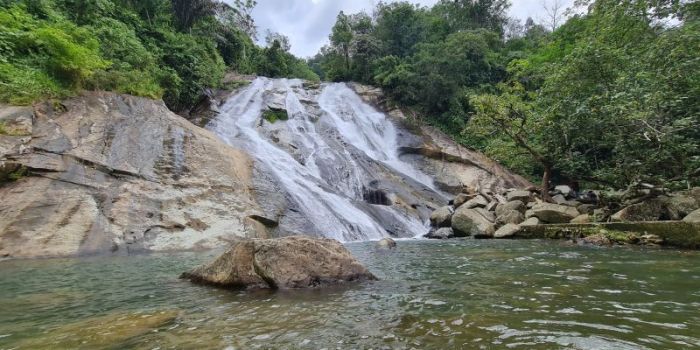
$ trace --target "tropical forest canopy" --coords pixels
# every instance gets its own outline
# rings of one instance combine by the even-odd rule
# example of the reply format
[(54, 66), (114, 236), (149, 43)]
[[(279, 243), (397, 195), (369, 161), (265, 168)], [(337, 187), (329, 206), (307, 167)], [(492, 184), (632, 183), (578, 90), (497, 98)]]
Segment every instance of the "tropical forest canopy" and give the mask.
[(162, 98), (171, 109), (177, 111), (186, 110), (196, 102), (205, 88), (219, 87), (226, 70), (275, 77), (297, 77), (312, 80), (319, 80), (304, 62), (290, 54), (288, 43), (285, 48), (281, 42), (286, 39), (283, 35), (268, 33), (268, 46), (264, 48), (255, 45), (256, 27), (250, 14), (255, 4), (255, 0), (237, 0), (231, 4), (215, 0), (0, 0), (0, 102), (26, 104), (42, 98), (59, 98), (71, 95), (81, 89), (109, 90), (154, 98)]
[(509, 0), (441, 0), (430, 9), (405, 2), (380, 2), (371, 13), (339, 14), (329, 39), (330, 43), (308, 62), (293, 56), (285, 33), (266, 32), (264, 48), (255, 44), (258, 33), (251, 15), (256, 0), (0, 0), (0, 103), (27, 104), (40, 99), (68, 97), (83, 89), (108, 90), (161, 99), (174, 111), (184, 112), (193, 106), (207, 88), (220, 88), (226, 71), (275, 77), (293, 77), (311, 80), (352, 81), (383, 87), (392, 102), (412, 115), (442, 129), (466, 146), (476, 148), (521, 174), (550, 180), (620, 188), (639, 180), (676, 188), (700, 185), (700, 2), (681, 0), (577, 0), (575, 11), (565, 18), (556, 0), (542, 11), (544, 20), (521, 22), (508, 17)]
[(620, 188), (638, 180), (679, 188), (700, 183), (700, 2), (672, 0), (585, 0), (577, 2), (576, 11), (565, 22), (557, 2), (541, 10), (545, 20), (520, 22), (506, 16), (508, 0), (440, 0), (433, 8), (420, 7), (407, 2), (381, 2), (371, 14), (339, 14), (330, 36), (330, 42), (311, 62), (312, 67), (325, 80), (361, 82), (382, 87), (398, 106), (407, 108), (450, 134), (463, 144), (476, 148), (524, 175), (577, 183)]

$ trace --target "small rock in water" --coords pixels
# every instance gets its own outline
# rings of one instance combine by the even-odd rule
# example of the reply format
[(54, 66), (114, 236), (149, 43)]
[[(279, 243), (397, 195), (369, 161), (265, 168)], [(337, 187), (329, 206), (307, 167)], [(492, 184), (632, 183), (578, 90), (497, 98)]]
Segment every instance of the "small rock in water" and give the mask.
[(389, 238), (384, 238), (379, 241), (378, 240), (377, 246), (381, 248), (387, 249), (391, 249), (396, 248), (397, 244), (393, 239)]
[(429, 233), (425, 235), (426, 238), (433, 239), (446, 239), (453, 238), (454, 236), (454, 232), (452, 228), (441, 228), (436, 230), (432, 229)]

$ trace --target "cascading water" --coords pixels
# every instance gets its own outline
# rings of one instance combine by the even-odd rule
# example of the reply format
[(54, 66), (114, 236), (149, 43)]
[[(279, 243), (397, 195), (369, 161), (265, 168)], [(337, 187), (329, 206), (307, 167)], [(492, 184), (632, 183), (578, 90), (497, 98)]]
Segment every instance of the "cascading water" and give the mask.
[[(411, 182), (413, 192), (427, 191), (436, 193), (429, 177), (399, 159), (397, 149), (397, 130), (384, 114), (377, 112), (344, 84), (326, 84), (321, 93), (305, 90), (301, 80), (256, 78), (252, 84), (227, 100), (219, 115), (207, 127), (232, 146), (246, 150), (266, 172), (272, 176), (288, 198), (297, 206), (316, 231), (311, 233), (344, 241), (371, 240), (388, 236), (390, 231), (394, 236), (411, 237), (425, 233), (426, 225), (415, 215), (410, 215), (407, 210), (389, 205), (373, 205), (363, 201), (368, 185), (384, 179), (377, 174), (386, 172), (391, 179), (398, 178), (400, 183)], [(266, 134), (273, 125), (263, 121), (262, 115), (272, 102), (285, 108), (289, 117), (281, 131), (289, 142), (285, 145)], [(387, 222), (391, 222), (393, 227), (389, 230)]]

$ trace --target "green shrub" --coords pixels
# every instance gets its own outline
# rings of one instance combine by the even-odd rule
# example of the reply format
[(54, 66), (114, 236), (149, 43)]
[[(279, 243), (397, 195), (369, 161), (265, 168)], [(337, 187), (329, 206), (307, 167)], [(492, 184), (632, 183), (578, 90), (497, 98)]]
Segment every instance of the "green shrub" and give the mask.
[(175, 86), (166, 89), (164, 99), (167, 105), (175, 111), (180, 111), (193, 105), (207, 87), (216, 87), (220, 86), (226, 67), (221, 57), (216, 50), (213, 43), (203, 38), (181, 33), (163, 33), (166, 39), (163, 45), (163, 63), (172, 68), (180, 79), (180, 83)]
[(269, 110), (265, 110), (262, 115), (264, 119), (271, 123), (274, 123), (280, 120), (284, 120), (284, 121), (288, 120), (288, 114), (286, 110), (270, 109)]
[(63, 97), (68, 93), (55, 79), (49, 76), (43, 69), (25, 66), (17, 66), (6, 63), (0, 63), (0, 101), (16, 105), (27, 105), (38, 99), (48, 97)]

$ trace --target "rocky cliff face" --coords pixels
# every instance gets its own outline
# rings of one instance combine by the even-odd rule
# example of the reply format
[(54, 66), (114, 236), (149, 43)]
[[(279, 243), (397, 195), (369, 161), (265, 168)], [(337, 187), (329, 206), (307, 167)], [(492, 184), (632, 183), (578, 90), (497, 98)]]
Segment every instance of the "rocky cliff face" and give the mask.
[(509, 188), (525, 188), (533, 185), (520, 176), (511, 172), (496, 162), (479, 152), (469, 149), (458, 144), (447, 135), (437, 129), (414, 120), (410, 120), (401, 109), (391, 106), (381, 89), (354, 83), (349, 86), (365, 101), (382, 110), (399, 125), (402, 133), (400, 148), (401, 158), (411, 163), (427, 174), (433, 177), (437, 186), (449, 193), (456, 194), (465, 188), (495, 192)]
[(7, 125), (29, 120), (24, 129), (14, 135), (0, 135), (0, 157), (3, 171), (29, 175), (0, 186), (0, 257), (71, 256), (85, 254), (124, 253), (217, 247), (239, 236), (256, 237), (258, 224), (246, 217), (253, 214), (257, 206), (251, 195), (251, 160), (243, 153), (225, 145), (209, 132), (194, 125), (172, 113), (161, 103), (146, 99), (107, 93), (88, 93), (59, 105), (44, 104), (22, 109), (4, 108), (2, 118)]
[[(464, 186), (488, 190), (529, 186), (527, 182), (478, 153), (458, 146), (441, 133), (423, 126), (417, 132), (401, 126), (402, 113), (392, 110), (389, 119), (342, 85), (307, 86), (300, 81), (260, 80), (212, 105), (218, 111), (205, 130), (170, 112), (161, 102), (111, 93), (91, 92), (59, 104), (47, 103), (28, 108), (0, 107), (0, 248), (0, 257), (17, 258), (67, 256), (99, 254), (126, 254), (145, 251), (207, 249), (225, 246), (241, 237), (264, 238), (301, 234), (330, 237), (346, 241), (381, 238), (387, 236), (410, 237), (426, 233), (429, 216), (434, 209), (447, 204), (448, 192), (459, 192)], [(356, 86), (355, 90), (369, 103), (381, 98), (380, 91)], [(283, 111), (288, 120), (267, 120), (266, 111)]]

